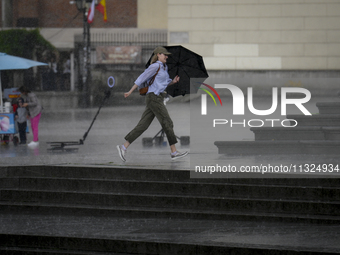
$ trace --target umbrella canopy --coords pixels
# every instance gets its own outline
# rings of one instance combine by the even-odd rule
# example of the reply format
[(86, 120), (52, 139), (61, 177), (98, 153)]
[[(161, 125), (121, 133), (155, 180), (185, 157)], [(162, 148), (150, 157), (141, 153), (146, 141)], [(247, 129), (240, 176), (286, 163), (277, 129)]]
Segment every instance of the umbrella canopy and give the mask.
[[(3, 70), (10, 70), (23, 69), (27, 69), (35, 66), (48, 65), (48, 64), (23, 58), (10, 55), (5, 54), (7, 53), (1, 53), (0, 51), (0, 71)], [(1, 76), (0, 79), (0, 100), (1, 102), (0, 107), (0, 112), (2, 112), (3, 108), (2, 93)]]
[[(174, 78), (177, 74), (180, 78), (180, 82), (166, 88), (167, 93), (174, 97), (178, 96), (192, 93), (196, 93), (201, 85), (209, 76), (204, 65), (202, 56), (198, 55), (197, 53), (193, 52), (182, 46), (162, 46), (165, 48), (172, 54), (168, 56), (167, 63), (168, 71), (171, 78)], [(146, 65), (147, 68), (150, 64), (152, 55)]]
[(48, 64), (23, 58), (10, 55), (5, 54), (7, 53), (1, 53), (0, 51), (0, 70), (9, 70), (22, 69), (26, 69), (30, 68), (34, 66), (46, 65)]

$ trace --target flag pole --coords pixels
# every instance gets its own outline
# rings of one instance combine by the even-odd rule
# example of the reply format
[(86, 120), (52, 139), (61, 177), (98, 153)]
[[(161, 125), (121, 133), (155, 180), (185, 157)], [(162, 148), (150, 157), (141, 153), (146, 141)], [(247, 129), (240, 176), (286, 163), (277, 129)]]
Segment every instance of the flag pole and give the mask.
[[(82, 83), (83, 81), (82, 92), (84, 93), (82, 102), (81, 103), (83, 107), (89, 107), (90, 105), (90, 91), (89, 86), (90, 88), (91, 72), (91, 61), (90, 57), (91, 53), (90, 27), (90, 24), (88, 18), (88, 12), (90, 9), (87, 4), (90, 2), (89, 0), (86, 0), (83, 5), (83, 54)], [(91, 6), (94, 5), (95, 0), (91, 1)], [(94, 8), (91, 10), (94, 11)], [(93, 20), (93, 15), (92, 18)]]

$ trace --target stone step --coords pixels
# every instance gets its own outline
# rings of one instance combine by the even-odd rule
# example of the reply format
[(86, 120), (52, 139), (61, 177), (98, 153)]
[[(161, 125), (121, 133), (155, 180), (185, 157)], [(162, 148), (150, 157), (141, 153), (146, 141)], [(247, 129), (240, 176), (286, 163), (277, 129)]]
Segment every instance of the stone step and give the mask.
[(216, 141), (214, 144), (217, 146), (219, 154), (232, 155), (244, 155), (242, 156), (249, 155), (272, 155), (287, 154), (296, 155), (301, 153), (308, 154), (307, 150), (302, 150), (304, 145), (299, 141), (294, 141), (286, 140), (284, 141)]
[(286, 119), (294, 119), (295, 121), (291, 121), (291, 125), (294, 126), (296, 125), (296, 121), (298, 122), (297, 126), (301, 127), (304, 126), (321, 126), (325, 127), (330, 126), (340, 126), (340, 114), (323, 114), (321, 115), (288, 115), (287, 114)]
[[(0, 187), (14, 187), (7, 185), (7, 178), (18, 178), (19, 180), (22, 178), (51, 178), (96, 180), (133, 181), (149, 181), (170, 182), (174, 183), (179, 182), (189, 182), (205, 184), (217, 183), (230, 184), (255, 185), (273, 185), (290, 186), (313, 187), (338, 187), (340, 184), (339, 180), (330, 178), (324, 179), (314, 178), (312, 179), (308, 178), (290, 179), (288, 181), (277, 176), (277, 178), (273, 177), (269, 179), (263, 178), (253, 178), (249, 177), (240, 179), (236, 178), (193, 178), (190, 170), (157, 170), (130, 168), (112, 167), (98, 167), (98, 168), (86, 166), (49, 166), (37, 165), (35, 166), (12, 166), (0, 167), (0, 179), (2, 182)], [(19, 182), (14, 185), (19, 185)]]
[(305, 200), (254, 198), (220, 197), (222, 196), (183, 196), (169, 195), (147, 194), (131, 194), (113, 193), (109, 194), (101, 193), (58, 192), (45, 191), (15, 190), (1, 189), (0, 201), (7, 202), (37, 202), (43, 204), (78, 205), (87, 205), (95, 207), (100, 206), (108, 207), (113, 206), (129, 206), (134, 205), (137, 207), (148, 207), (173, 208), (180, 209), (189, 208), (195, 211), (200, 210), (232, 211), (247, 212), (268, 212), (272, 213), (303, 214), (337, 215), (340, 208), (340, 202), (334, 201), (315, 201)]
[(316, 103), (317, 108), (318, 107), (320, 115), (321, 114), (340, 114), (340, 102), (318, 102), (320, 103)]
[[(90, 210), (98, 210), (98, 214), (108, 211), (116, 211), (119, 216), (123, 208), (130, 208), (131, 214), (135, 216), (139, 213), (144, 217), (146, 210), (156, 210), (155, 215), (165, 215), (169, 217), (189, 215), (186, 209), (190, 210), (190, 217), (204, 217), (214, 211), (220, 214), (212, 214), (211, 218), (221, 219), (220, 213), (244, 217), (256, 212), (258, 217), (266, 213), (286, 215), (290, 219), (295, 218), (298, 211), (305, 219), (309, 214), (316, 218), (323, 215), (334, 216), (333, 212), (340, 202), (339, 179), (323, 179), (319, 178), (287, 179), (274, 178), (268, 179), (253, 178), (241, 179), (234, 178), (228, 179), (198, 179), (190, 178), (190, 171), (168, 170), (159, 170), (116, 168), (108, 168), (45, 166), (27, 167), (5, 167), (0, 180), (0, 210), (18, 207), (27, 208), (34, 208), (38, 211), (42, 208), (53, 211), (61, 207), (73, 211), (82, 211), (84, 207)], [(62, 177), (63, 173), (68, 177)]]
[(182, 208), (146, 207), (124, 206), (96, 206), (72, 204), (44, 204), (36, 202), (12, 202), (0, 201), (0, 213), (6, 213), (17, 214), (23, 212), (29, 214), (39, 214), (71, 216), (88, 216), (103, 217), (146, 218), (183, 219), (216, 220), (258, 221), (275, 222), (292, 222), (314, 224), (340, 224), (340, 216), (336, 215), (323, 214), (315, 215), (311, 213), (292, 213), (264, 212), (252, 210), (248, 211), (230, 210), (214, 210), (216, 209), (197, 210), (190, 208)]
[[(311, 186), (332, 187), (338, 187), (340, 184), (337, 179), (317, 179), (303, 178), (286, 180), (281, 178), (272, 178), (268, 179), (262, 178), (244, 178), (240, 179), (236, 178), (191, 178), (191, 174), (189, 170), (154, 170), (138, 168), (106, 167), (76, 166), (58, 166), (52, 165), (48, 166), (38, 165), (34, 166), (12, 166), (0, 167), (0, 180), (2, 180), (2, 187), (8, 187), (7, 184), (6, 178), (34, 178), (49, 178), (102, 180), (108, 180), (139, 181), (149, 181), (170, 182), (174, 183), (179, 182), (208, 183), (239, 184), (262, 185), (271, 185), (296, 186), (307, 187)], [(300, 142), (296, 141), (288, 141), (287, 143), (294, 146)], [(254, 141), (241, 141), (235, 143), (245, 143), (254, 144)], [(273, 141), (257, 141), (265, 144)], [(19, 182), (14, 185), (19, 185)], [(285, 141), (281, 141), (280, 142), (285, 143)]]
[(44, 177), (77, 178), (100, 179), (129, 180), (169, 181), (167, 180), (176, 181), (180, 181), (184, 179), (190, 179), (190, 173), (185, 170), (158, 170), (138, 168), (110, 167), (73, 166), (60, 166), (52, 165), (48, 166), (36, 165), (37, 166), (32, 165), (30, 166), (14, 166), (0, 167), (0, 177)]
[(285, 127), (254, 127), (249, 129), (254, 133), (256, 142), (258, 140), (340, 140), (340, 127), (331, 127), (309, 126), (311, 127), (303, 126), (291, 127), (293, 128)]
[[(250, 184), (234, 183), (227, 181), (224, 183), (215, 183), (200, 181), (199, 183), (182, 181), (183, 182), (147, 181), (115, 180), (57, 178), (39, 177), (35, 178), (31, 177), (12, 177), (0, 179), (0, 186), (3, 189), (34, 191), (71, 192), (84, 193), (93, 193), (110, 194), (114, 193), (123, 194), (142, 194), (173, 195), (186, 197), (195, 196), (209, 197), (213, 196), (220, 197), (247, 198), (287, 199), (296, 200), (300, 199), (314, 201), (320, 200), (325, 201), (340, 201), (340, 194), (339, 181), (334, 182), (333, 186), (328, 185), (320, 186), (320, 183), (315, 185), (301, 186), (302, 182), (298, 182), (292, 181), (291, 183), (287, 182), (280, 185), (268, 184)], [(300, 185), (295, 184), (300, 183)]]
[(335, 155), (335, 156), (340, 154), (340, 141), (315, 141), (311, 140), (299, 141), (286, 140), (278, 141), (267, 141), (264, 140), (260, 141), (217, 141), (214, 143), (218, 148), (218, 154), (235, 155), (278, 155), (282, 154), (291, 155), (297, 155), (301, 154), (312, 155)]
[[(216, 242), (216, 234), (227, 229), (226, 221), (235, 223), (241, 237), (245, 229), (263, 222), (276, 229), (277, 224), (285, 225), (294, 223), (294, 228), (290, 227), (281, 231), (289, 231), (299, 226), (311, 224), (324, 224), (338, 225), (340, 221), (339, 211), (340, 205), (339, 179), (308, 179), (190, 179), (190, 171), (172, 170), (156, 170), (109, 167), (94, 168), (90, 167), (34, 166), (30, 167), (0, 167), (0, 214), (10, 219), (6, 227), (8, 232), (0, 231), (0, 254), (140, 254), (186, 254), (327, 254), (324, 249), (288, 245), (276, 245), (250, 244), (243, 241), (241, 245), (232, 241)], [(207, 242), (205, 236), (222, 224), (226, 225), (212, 233), (211, 241)], [(220, 238), (229, 239), (223, 232)], [(11, 224), (16, 224), (15, 229), (11, 229)], [(200, 235), (193, 234), (196, 230)]]
[[(100, 252), (91, 251), (91, 250), (87, 251), (83, 250), (84, 251), (77, 251), (68, 249), (64, 250), (59, 250), (58, 247), (48, 247), (50, 248), (42, 247), (38, 248), (18, 247), (0, 247), (0, 254), (5, 255), (58, 255), (63, 255), (61, 254), (70, 255), (130, 255), (132, 254), (122, 253)], [(34, 236), (30, 238), (34, 239)], [(40, 241), (36, 241), (34, 242), (38, 242)]]
[[(52, 254), (89, 254), (134, 255), (158, 254), (161, 255), (179, 255), (198, 254), (203, 255), (242, 254), (262, 255), (264, 254), (287, 255), (317, 255), (340, 254), (333, 249), (309, 249), (305, 246), (298, 249), (294, 246), (287, 245), (283, 247), (278, 245), (242, 245), (230, 243), (218, 242), (213, 243), (209, 242), (199, 243), (197, 240), (190, 242), (184, 240), (180, 242), (174, 242), (169, 238), (157, 241), (139, 238), (135, 240), (133, 239), (101, 238), (102, 237), (93, 238), (74, 236), (49, 236), (37, 235), (13, 234), (0, 234), (0, 248), (1, 254), (25, 254), (29, 255)], [(20, 253), (14, 253), (10, 250), (18, 250)], [(26, 247), (34, 247), (30, 249)]]
[(255, 127), (249, 129), (254, 133), (256, 141), (261, 140), (325, 140), (325, 134), (322, 127), (317, 126), (305, 127), (301, 127), (297, 126), (297, 127)]
[(322, 129), (325, 135), (325, 139), (328, 140), (340, 140), (340, 127), (323, 127)]

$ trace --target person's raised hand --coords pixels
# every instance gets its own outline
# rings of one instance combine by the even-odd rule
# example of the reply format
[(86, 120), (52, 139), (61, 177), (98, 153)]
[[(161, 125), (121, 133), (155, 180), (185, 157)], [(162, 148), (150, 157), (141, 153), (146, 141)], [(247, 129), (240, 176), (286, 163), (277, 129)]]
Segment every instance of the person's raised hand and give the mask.
[(173, 80), (173, 83), (178, 83), (180, 79), (181, 78), (177, 75)]

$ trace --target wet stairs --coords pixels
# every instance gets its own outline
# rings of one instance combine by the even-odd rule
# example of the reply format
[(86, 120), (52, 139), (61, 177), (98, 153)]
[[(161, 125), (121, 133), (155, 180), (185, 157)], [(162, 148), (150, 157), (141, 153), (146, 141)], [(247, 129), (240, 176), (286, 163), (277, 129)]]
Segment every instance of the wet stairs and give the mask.
[[(53, 166), (0, 167), (0, 213), (12, 215), (24, 212), (29, 215), (59, 215), (77, 217), (89, 216), (98, 217), (161, 219), (174, 219), (197, 220), (203, 222), (232, 220), (230, 221), (279, 222), (294, 222), (308, 224), (340, 224), (340, 182), (339, 178), (327, 179), (225, 179), (191, 179), (189, 171), (173, 170), (152, 170), (133, 168)], [(99, 238), (94, 240), (86, 237), (38, 235), (23, 233), (6, 233), (0, 232), (0, 254), (228, 254), (231, 248), (217, 245), (209, 245), (197, 252), (198, 246), (187, 243), (165, 243), (156, 245), (152, 242), (133, 240)], [(237, 249), (238, 254), (273, 254), (273, 249), (266, 247), (253, 248), (246, 246)], [(326, 254), (311, 251), (301, 252), (282, 248), (274, 254)], [(99, 249), (87, 248), (91, 242)], [(136, 248), (127, 253), (126, 246)]]
[(254, 133), (255, 141), (216, 141), (215, 144), (218, 148), (219, 154), (234, 155), (253, 155), (284, 154), (328, 155), (340, 155), (340, 102), (327, 102), (316, 104), (319, 110), (319, 114), (309, 115), (287, 115), (285, 119), (291, 119), (296, 121), (291, 121), (291, 125), (296, 127), (254, 127), (249, 129)]

